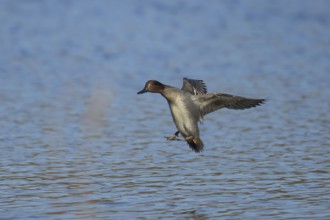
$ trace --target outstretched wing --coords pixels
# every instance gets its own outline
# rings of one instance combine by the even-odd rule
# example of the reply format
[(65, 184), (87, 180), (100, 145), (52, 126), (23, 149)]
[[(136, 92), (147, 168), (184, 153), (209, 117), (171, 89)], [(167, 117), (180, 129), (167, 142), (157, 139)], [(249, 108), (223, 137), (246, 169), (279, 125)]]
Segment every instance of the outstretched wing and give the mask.
[(184, 79), (183, 77), (183, 85), (181, 89), (192, 94), (193, 95), (198, 95), (205, 94), (207, 93), (207, 89), (205, 83), (204, 84), (203, 80), (189, 79), (185, 77)]
[(245, 109), (253, 107), (255, 107), (264, 103), (265, 99), (257, 99), (247, 98), (239, 96), (230, 95), (230, 94), (215, 93), (211, 93), (209, 94), (194, 96), (193, 97), (194, 102), (199, 106), (200, 106), (200, 110), (202, 115), (203, 116), (209, 113), (217, 110), (222, 108), (235, 109)]

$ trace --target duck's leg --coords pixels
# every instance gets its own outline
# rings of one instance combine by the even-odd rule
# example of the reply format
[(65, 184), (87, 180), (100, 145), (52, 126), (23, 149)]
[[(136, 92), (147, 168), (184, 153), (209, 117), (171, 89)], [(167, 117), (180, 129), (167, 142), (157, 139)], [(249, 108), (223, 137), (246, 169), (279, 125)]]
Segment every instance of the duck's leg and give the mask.
[(175, 135), (167, 136), (164, 137), (168, 140), (180, 140), (178, 139), (179, 131), (177, 131), (173, 134)]

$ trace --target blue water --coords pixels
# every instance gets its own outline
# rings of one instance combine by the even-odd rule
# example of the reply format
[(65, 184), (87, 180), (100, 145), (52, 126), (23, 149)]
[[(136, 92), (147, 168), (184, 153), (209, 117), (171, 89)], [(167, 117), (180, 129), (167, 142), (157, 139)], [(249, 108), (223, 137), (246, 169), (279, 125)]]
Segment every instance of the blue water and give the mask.
[[(0, 219), (330, 219), (330, 88), (330, 2), (325, 0), (229, 1), (76, 1), (0, 0), (0, 152)], [(205, 150), (200, 154), (193, 153), (184, 141), (168, 141), (163, 137), (174, 133), (175, 129), (166, 101), (157, 94), (136, 95), (148, 79), (156, 79), (166, 84), (181, 87), (183, 77), (203, 79), (210, 92), (221, 92), (250, 97), (268, 99), (265, 105), (244, 111), (222, 110), (208, 115), (200, 128)]]

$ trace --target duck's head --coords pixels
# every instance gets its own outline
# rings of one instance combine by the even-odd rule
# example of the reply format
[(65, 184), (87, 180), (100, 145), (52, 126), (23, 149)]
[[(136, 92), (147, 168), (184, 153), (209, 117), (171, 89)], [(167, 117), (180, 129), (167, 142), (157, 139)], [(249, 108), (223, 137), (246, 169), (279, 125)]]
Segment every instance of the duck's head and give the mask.
[(156, 93), (160, 93), (165, 89), (165, 85), (159, 82), (160, 81), (152, 80), (148, 80), (145, 85), (143, 89), (136, 94), (142, 94), (147, 92)]

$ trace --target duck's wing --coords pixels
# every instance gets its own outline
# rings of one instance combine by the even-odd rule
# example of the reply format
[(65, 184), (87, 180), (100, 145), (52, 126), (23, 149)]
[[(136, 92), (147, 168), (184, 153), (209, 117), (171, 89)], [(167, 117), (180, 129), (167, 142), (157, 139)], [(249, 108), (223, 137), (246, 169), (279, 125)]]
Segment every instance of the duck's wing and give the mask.
[(209, 94), (194, 96), (193, 97), (193, 101), (199, 106), (200, 106), (201, 115), (203, 116), (209, 113), (217, 110), (222, 108), (235, 109), (245, 109), (253, 107), (255, 107), (264, 103), (266, 99), (257, 99), (247, 98), (239, 96), (229, 95), (231, 94), (215, 93), (211, 93)]
[(207, 89), (205, 83), (204, 84), (203, 80), (190, 79), (185, 77), (184, 79), (183, 77), (183, 85), (181, 89), (192, 94), (193, 95), (200, 95), (205, 94), (207, 93)]

